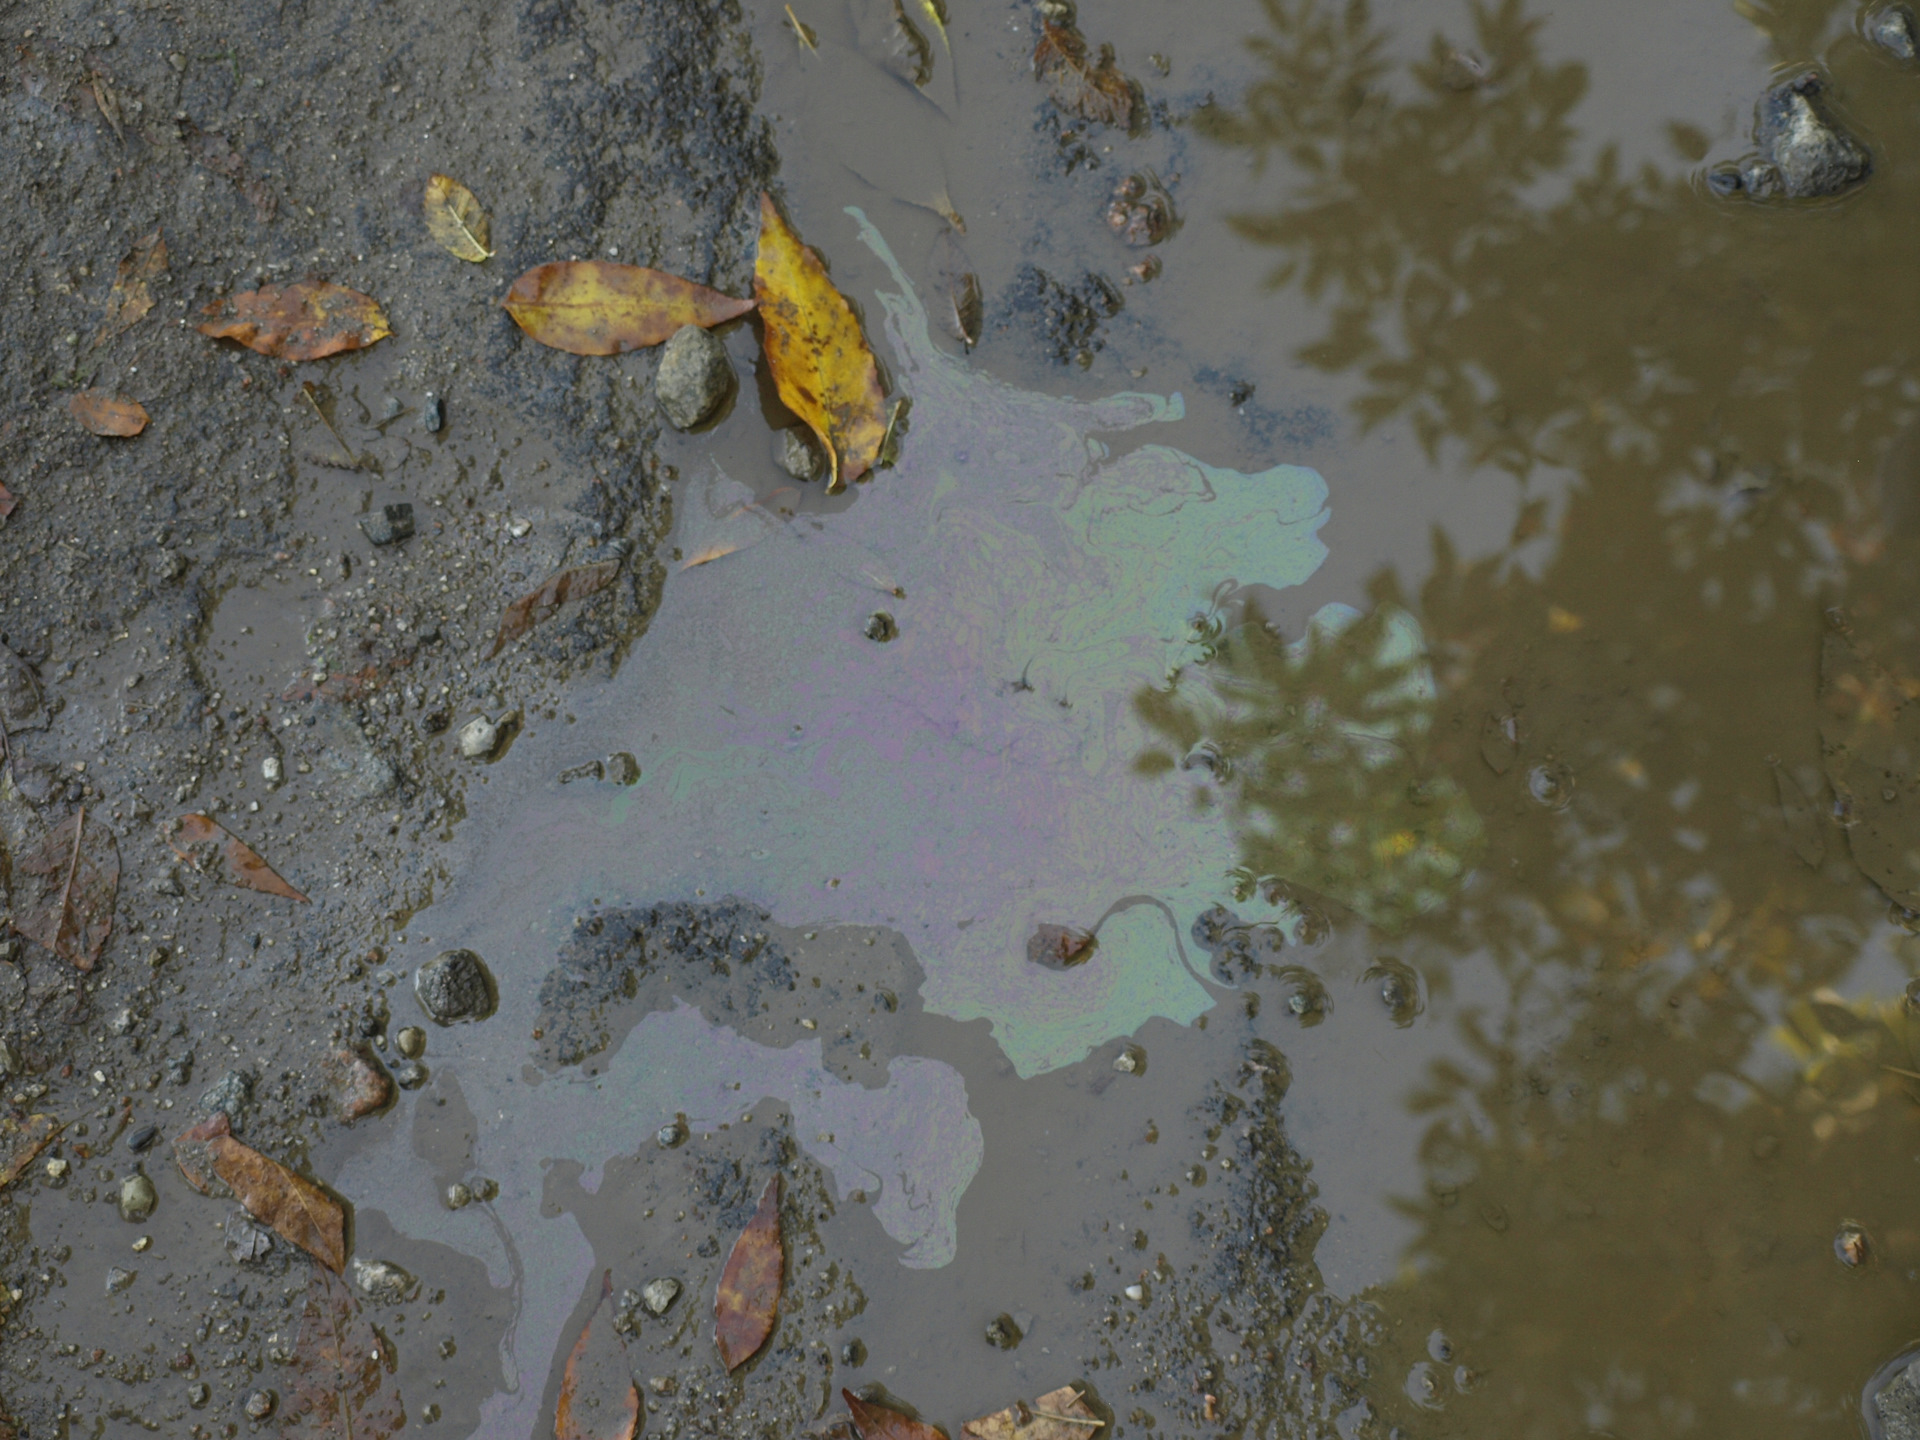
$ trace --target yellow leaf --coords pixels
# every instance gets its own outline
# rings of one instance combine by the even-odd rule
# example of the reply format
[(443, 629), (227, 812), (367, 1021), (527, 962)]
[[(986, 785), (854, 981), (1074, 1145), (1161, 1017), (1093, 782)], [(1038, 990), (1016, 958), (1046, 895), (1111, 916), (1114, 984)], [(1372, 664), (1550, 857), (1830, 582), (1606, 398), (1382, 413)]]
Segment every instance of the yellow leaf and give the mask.
[(943, 47), (951, 55), (951, 51), (947, 33), (948, 13), (946, 0), (921, 0), (923, 8), (939, 33)]
[(611, 355), (661, 344), (687, 323), (707, 329), (753, 310), (755, 301), (734, 298), (678, 276), (643, 267), (607, 261), (551, 262), (528, 270), (516, 279), (502, 304), (522, 330), (542, 344), (578, 355)]
[(829, 493), (871, 470), (887, 430), (887, 411), (875, 361), (850, 303), (831, 282), (817, 254), (802, 243), (765, 193), (754, 286), (764, 326), (766, 356), (781, 400), (814, 431), (830, 459)]
[(457, 258), (478, 263), (490, 258), (494, 252), (488, 248), (489, 228), (488, 216), (470, 190), (452, 177), (437, 173), (430, 177), (423, 194), (423, 211), (429, 232), (437, 243)]

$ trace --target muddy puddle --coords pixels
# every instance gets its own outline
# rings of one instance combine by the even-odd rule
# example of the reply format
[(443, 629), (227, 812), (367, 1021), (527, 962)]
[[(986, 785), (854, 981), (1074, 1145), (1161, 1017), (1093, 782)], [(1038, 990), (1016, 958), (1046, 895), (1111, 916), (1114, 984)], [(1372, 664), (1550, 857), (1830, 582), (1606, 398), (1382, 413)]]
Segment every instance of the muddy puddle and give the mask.
[[(1872, 1398), (1920, 1341), (1920, 568), (1920, 274), (1909, 258), (1920, 75), (1881, 12), (1823, 3), (1600, 7), (1082, 2), (1076, 23), (1138, 86), (1131, 127), (1088, 121), (1035, 82), (1033, 7), (744, 1), (789, 212), (857, 306), (903, 412), (894, 462), (836, 497), (780, 468), (781, 408), (748, 321), (721, 332), (742, 386), (718, 421), (659, 441), (671, 519), (609, 661), (522, 693), (471, 655), (472, 686), (410, 695), (402, 639), (426, 617), (389, 606), (359, 648), (335, 646), (373, 567), (356, 537), (395, 519), (499, 555), (503, 602), (605, 539), (566, 499), (567, 455), (521, 413), (478, 406), (429, 431), (420, 377), (371, 354), (316, 396), (285, 388), (297, 517), (321, 537), (263, 580), (216, 596), (203, 624), (215, 696), (352, 697), (383, 686), (439, 713), (435, 753), (458, 767), (365, 965), (393, 1020), (369, 1026), (402, 1087), (388, 1117), (315, 1143), (311, 1166), (352, 1207), (354, 1253), (402, 1267), (417, 1285), (369, 1308), (412, 1423), (497, 1440), (549, 1434), (573, 1345), (610, 1294), (651, 1435), (831, 1432), (844, 1386), (910, 1406), (945, 1428), (1074, 1384), (1108, 1436), (1920, 1434), (1920, 1398), (1889, 1420)], [(730, 1248), (775, 1174), (788, 1249), (780, 1320), (762, 1357), (730, 1376), (713, 1351), (711, 1305)], [(488, 968), (486, 1018), (436, 1025), (413, 993), (422, 965), (458, 947)], [(325, 821), (325, 785), (290, 748), (272, 783), (234, 774), (233, 801)], [(141, 1316), (114, 1299), (107, 1246), (71, 1260), (75, 1288), (110, 1296), (99, 1344), (137, 1349)], [(1817, 163), (1754, 134), (1755, 104), (1821, 150)], [(961, 272), (979, 288), (977, 344), (948, 333)], [(482, 714), (503, 729), (487, 754), (451, 759), (462, 725)], [(147, 1266), (190, 1244), (170, 1190)], [(71, 1434), (133, 1434), (140, 1417), (105, 1411)], [(249, 1283), (296, 1293), (285, 1253)]]

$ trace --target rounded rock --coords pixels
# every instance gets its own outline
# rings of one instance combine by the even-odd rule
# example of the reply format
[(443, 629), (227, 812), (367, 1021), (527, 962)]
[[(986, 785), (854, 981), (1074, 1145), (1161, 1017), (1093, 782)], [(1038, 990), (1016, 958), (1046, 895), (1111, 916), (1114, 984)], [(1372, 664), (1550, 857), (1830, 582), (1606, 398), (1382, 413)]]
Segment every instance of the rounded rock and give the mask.
[(152, 1214), (157, 1204), (157, 1193), (151, 1181), (142, 1174), (136, 1174), (123, 1181), (119, 1191), (118, 1206), (122, 1219), (130, 1223), (140, 1223)]
[(484, 1018), (492, 1009), (493, 987), (484, 963), (474, 952), (464, 949), (453, 949), (441, 953), (416, 971), (414, 989), (421, 1008), (438, 1024), (447, 1025)]
[(425, 1051), (427, 1040), (426, 1032), (422, 1028), (415, 1026), (408, 1026), (401, 1029), (395, 1037), (396, 1048), (401, 1056), (409, 1060), (418, 1059)]
[(687, 1126), (683, 1121), (676, 1119), (658, 1130), (656, 1134), (656, 1143), (663, 1148), (674, 1148), (682, 1144), (687, 1140), (689, 1133)]
[(691, 430), (711, 417), (732, 392), (735, 373), (722, 341), (697, 325), (684, 325), (664, 344), (655, 380), (656, 395), (670, 422), (680, 430)]
[(268, 1388), (252, 1392), (247, 1398), (244, 1408), (249, 1418), (257, 1422), (269, 1418), (275, 1410), (277, 1399), (276, 1393)]
[(429, 1073), (427, 1067), (416, 1061), (406, 1061), (394, 1068), (393, 1074), (396, 1082), (404, 1091), (417, 1089), (426, 1083)]
[(806, 483), (819, 479), (822, 469), (822, 458), (816, 444), (803, 426), (792, 426), (778, 432), (774, 441), (775, 459), (780, 468), (793, 479)]
[(471, 1190), (465, 1183), (456, 1182), (448, 1186), (445, 1197), (448, 1208), (452, 1210), (459, 1210), (470, 1204), (473, 1198)]

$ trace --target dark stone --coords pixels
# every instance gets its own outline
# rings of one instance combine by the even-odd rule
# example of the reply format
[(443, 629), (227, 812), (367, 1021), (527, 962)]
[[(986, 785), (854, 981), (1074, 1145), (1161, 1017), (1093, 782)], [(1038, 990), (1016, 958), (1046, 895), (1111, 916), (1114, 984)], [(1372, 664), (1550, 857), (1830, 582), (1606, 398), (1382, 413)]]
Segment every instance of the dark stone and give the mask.
[(850, 1367), (858, 1367), (864, 1364), (867, 1357), (867, 1349), (863, 1342), (856, 1337), (843, 1344), (840, 1351), (841, 1362)]
[(376, 546), (392, 544), (412, 537), (416, 531), (412, 504), (400, 502), (383, 506), (380, 512), (362, 519), (360, 524), (369, 541)]
[(1003, 1313), (990, 1320), (985, 1329), (985, 1340), (997, 1349), (1008, 1350), (1016, 1348), (1023, 1338), (1023, 1332), (1010, 1315)]
[(1825, 102), (1826, 83), (1817, 72), (1807, 72), (1768, 91), (1758, 104), (1754, 135), (1759, 157), (1744, 168), (1745, 189), (1760, 199), (1776, 196), (1792, 199), (1820, 198), (1839, 194), (1866, 179), (1872, 170), (1871, 154), (1839, 125)]
[(1920, 54), (1920, 39), (1914, 13), (1907, 5), (1894, 3), (1871, 12), (1864, 23), (1865, 34), (1870, 42), (1901, 60), (1911, 62)]
[(158, 1125), (149, 1124), (140, 1128), (129, 1138), (129, 1148), (136, 1153), (144, 1152), (154, 1144), (160, 1133)]
[(484, 1018), (493, 1008), (493, 988), (491, 978), (479, 956), (466, 949), (453, 949), (441, 953), (418, 970), (415, 977), (415, 994), (423, 1010), (437, 1023), (445, 1025)]
[(863, 630), (864, 635), (869, 639), (881, 643), (887, 643), (898, 636), (897, 624), (887, 611), (876, 611), (869, 618)]
[(1890, 1380), (1871, 1396), (1871, 1405), (1880, 1422), (1880, 1440), (1920, 1440), (1920, 1357), (1916, 1357), (1895, 1372)]

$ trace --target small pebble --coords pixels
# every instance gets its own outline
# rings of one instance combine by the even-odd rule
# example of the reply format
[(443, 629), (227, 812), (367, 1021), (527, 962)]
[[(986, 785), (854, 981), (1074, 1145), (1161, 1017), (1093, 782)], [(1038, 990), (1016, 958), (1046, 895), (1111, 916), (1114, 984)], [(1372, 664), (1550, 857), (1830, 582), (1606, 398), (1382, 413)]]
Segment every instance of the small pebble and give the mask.
[(493, 986), (483, 961), (471, 950), (456, 948), (442, 952), (417, 970), (414, 979), (415, 996), (421, 1007), (432, 1020), (442, 1025), (481, 1019), (492, 1011)]
[(395, 1081), (402, 1089), (411, 1091), (425, 1084), (428, 1078), (428, 1068), (416, 1061), (405, 1061), (395, 1067), (393, 1073)]
[(867, 1350), (861, 1339), (853, 1338), (841, 1346), (840, 1357), (842, 1363), (851, 1367), (859, 1367), (865, 1363), (867, 1356)]
[(205, 1382), (193, 1384), (189, 1389), (188, 1396), (190, 1405), (196, 1409), (202, 1408), (209, 1402), (211, 1394), (210, 1388)]
[(892, 615), (885, 611), (875, 611), (869, 616), (863, 631), (865, 637), (878, 643), (887, 643), (898, 636), (898, 627)]
[(135, 1239), (130, 1248), (136, 1253), (143, 1253), (152, 1246), (152, 1236), (144, 1235)]
[(396, 1047), (401, 1056), (409, 1060), (418, 1059), (425, 1051), (428, 1036), (422, 1027), (408, 1026), (401, 1029), (395, 1037)]
[(71, 1168), (69, 1162), (64, 1159), (57, 1158), (48, 1160), (45, 1167), (45, 1171), (49, 1180), (55, 1182), (64, 1182), (68, 1176)]
[(449, 1209), (459, 1210), (471, 1203), (473, 1196), (468, 1186), (463, 1183), (456, 1182), (448, 1186), (446, 1193), (446, 1202)]
[(129, 1223), (138, 1223), (148, 1218), (153, 1212), (157, 1203), (157, 1193), (153, 1184), (145, 1175), (136, 1174), (127, 1178), (120, 1187), (118, 1204), (121, 1217)]
[(658, 1129), (656, 1136), (657, 1144), (663, 1148), (674, 1148), (685, 1142), (688, 1137), (688, 1130), (683, 1122), (676, 1120)]
[(438, 433), (443, 428), (445, 421), (444, 404), (440, 397), (430, 392), (426, 396), (421, 413), (421, 424), (423, 429), (430, 433)]
[(456, 742), (461, 754), (470, 759), (485, 759), (493, 754), (499, 743), (500, 727), (487, 716), (476, 716), (461, 727), (456, 736)]
[(1143, 1284), (1135, 1283), (1126, 1287), (1124, 1293), (1126, 1298), (1137, 1303), (1145, 1301), (1146, 1293)]
[(410, 503), (400, 502), (383, 506), (379, 511), (362, 519), (359, 524), (371, 544), (378, 546), (394, 544), (412, 537), (416, 531), (413, 508)]
[(123, 1291), (133, 1284), (138, 1273), (116, 1266), (109, 1268), (106, 1274), (105, 1289), (108, 1294), (114, 1294)]
[(680, 1294), (682, 1287), (676, 1278), (660, 1278), (649, 1282), (641, 1292), (642, 1301), (648, 1311), (655, 1316), (664, 1315)]
[(689, 430), (709, 419), (731, 393), (735, 383), (733, 369), (724, 344), (715, 336), (698, 326), (685, 324), (662, 347), (655, 383), (656, 395), (670, 422), (678, 429)]
[(136, 1152), (143, 1152), (154, 1144), (160, 1134), (158, 1125), (149, 1124), (140, 1128), (129, 1138), (129, 1148)]
[(774, 441), (776, 462), (783, 471), (796, 480), (810, 483), (819, 477), (822, 467), (818, 448), (803, 426), (793, 426), (778, 432)]
[(354, 1280), (363, 1293), (380, 1302), (392, 1304), (403, 1301), (416, 1284), (414, 1277), (401, 1267), (386, 1261), (356, 1259), (352, 1266)]
[(261, 763), (261, 769), (262, 777), (269, 786), (276, 786), (282, 782), (284, 773), (282, 760), (277, 756), (266, 756)]
[(278, 1397), (272, 1390), (262, 1389), (251, 1393), (244, 1404), (245, 1412), (249, 1418), (257, 1422), (267, 1419), (274, 1411)]

